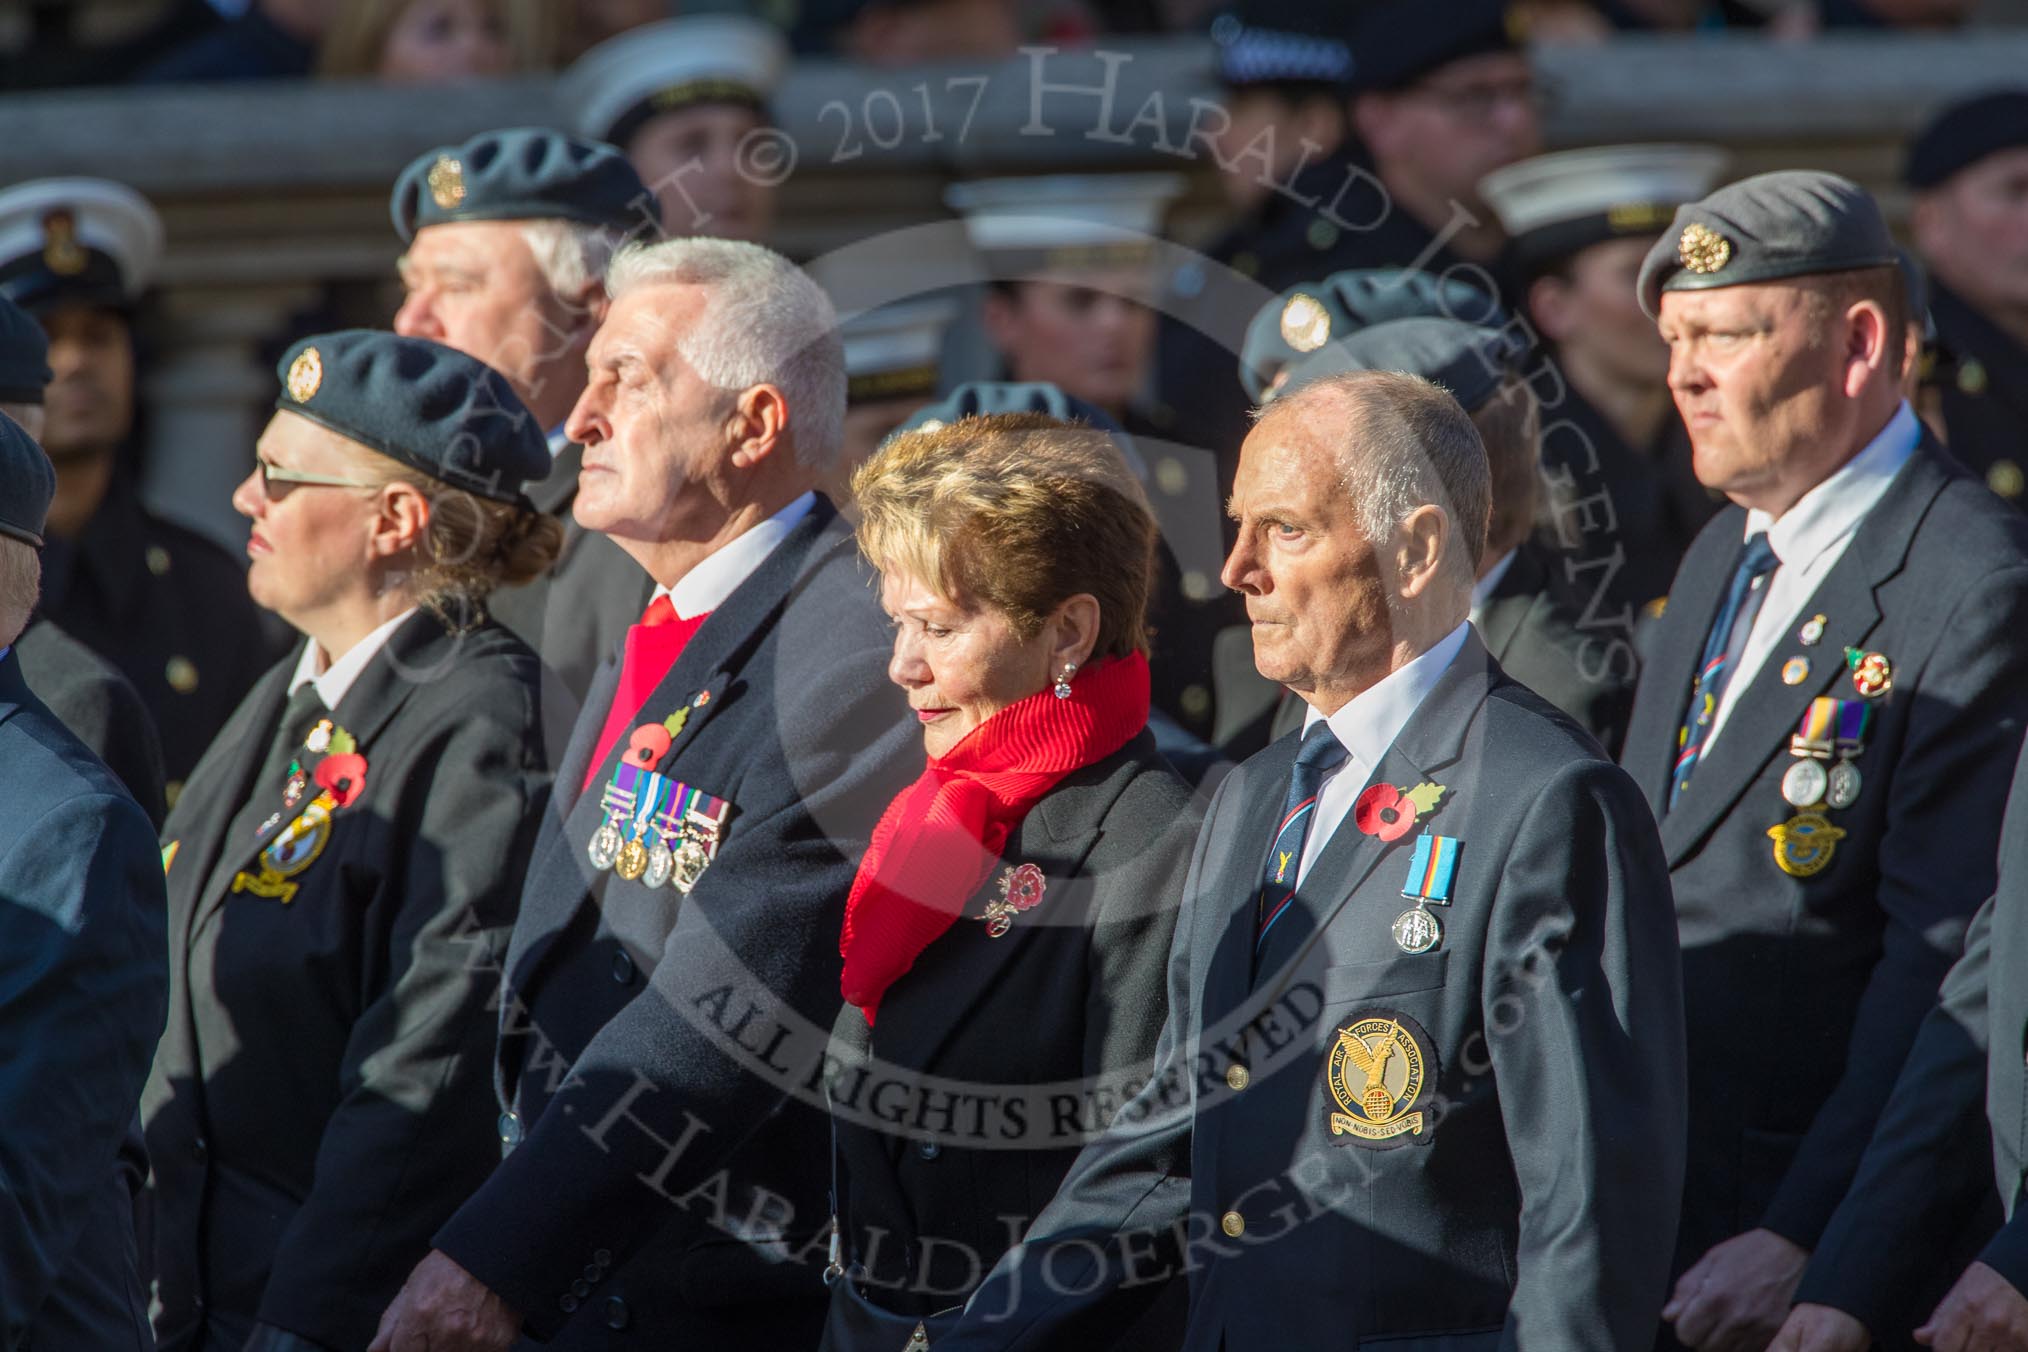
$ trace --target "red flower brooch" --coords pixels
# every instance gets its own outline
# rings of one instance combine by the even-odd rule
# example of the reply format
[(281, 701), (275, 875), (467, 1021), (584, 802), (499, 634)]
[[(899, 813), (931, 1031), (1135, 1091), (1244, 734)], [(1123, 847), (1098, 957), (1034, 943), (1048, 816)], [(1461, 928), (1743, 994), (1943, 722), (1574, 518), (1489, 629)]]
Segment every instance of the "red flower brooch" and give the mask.
[(1419, 818), (1432, 811), (1447, 791), (1443, 786), (1425, 781), (1406, 791), (1388, 783), (1377, 783), (1368, 787), (1355, 802), (1353, 810), (1354, 825), (1364, 834), (1376, 837), (1385, 842), (1392, 842), (1407, 834)]
[(988, 903), (984, 915), (988, 936), (992, 938), (1002, 937), (1010, 928), (1014, 916), (1031, 909), (1041, 901), (1046, 887), (1046, 879), (1039, 867), (1030, 862), (1006, 869), (999, 882), (1001, 898)]
[(315, 784), (331, 799), (332, 806), (340, 809), (350, 806), (363, 791), (367, 769), (366, 758), (356, 753), (328, 755), (319, 762), (314, 773)]

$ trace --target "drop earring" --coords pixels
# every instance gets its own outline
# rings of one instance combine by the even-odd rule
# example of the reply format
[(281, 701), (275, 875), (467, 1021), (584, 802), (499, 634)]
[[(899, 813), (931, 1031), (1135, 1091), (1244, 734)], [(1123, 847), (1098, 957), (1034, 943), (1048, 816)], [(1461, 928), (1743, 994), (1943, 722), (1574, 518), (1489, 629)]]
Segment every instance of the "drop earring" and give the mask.
[(1070, 698), (1072, 693), (1070, 682), (1077, 669), (1077, 665), (1073, 663), (1066, 663), (1055, 684), (1053, 690), (1055, 697), (1061, 700), (1066, 700)]

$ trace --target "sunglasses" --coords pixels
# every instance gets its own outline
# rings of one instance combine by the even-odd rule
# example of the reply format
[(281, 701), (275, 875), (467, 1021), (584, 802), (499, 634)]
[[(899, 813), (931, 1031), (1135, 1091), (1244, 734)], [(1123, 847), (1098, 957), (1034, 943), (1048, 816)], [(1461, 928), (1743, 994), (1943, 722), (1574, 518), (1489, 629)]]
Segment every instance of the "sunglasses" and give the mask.
[(360, 479), (320, 474), (278, 466), (258, 455), (256, 461), (264, 494), (273, 498), (275, 485), (297, 485), (372, 488), (378, 487), (378, 483)]

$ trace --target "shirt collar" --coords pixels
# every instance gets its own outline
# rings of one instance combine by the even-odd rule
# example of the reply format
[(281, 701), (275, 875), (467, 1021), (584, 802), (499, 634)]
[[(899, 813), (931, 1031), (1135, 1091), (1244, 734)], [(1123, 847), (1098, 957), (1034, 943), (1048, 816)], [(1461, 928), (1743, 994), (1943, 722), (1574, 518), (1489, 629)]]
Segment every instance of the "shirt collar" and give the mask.
[(1921, 438), (1921, 424), (1905, 400), (1878, 434), (1857, 455), (1808, 492), (1778, 519), (1758, 509), (1748, 511), (1744, 538), (1763, 531), (1782, 566), (1805, 567), (1852, 532), (1883, 495), (1890, 483), (1913, 453)]
[[(1326, 720), (1334, 734), (1369, 776), (1379, 764), (1401, 730), (1461, 651), (1470, 626), (1462, 623), (1437, 644), (1358, 695)], [(1325, 717), (1312, 706), (1305, 714), (1304, 731)]]
[(671, 587), (657, 584), (654, 597), (669, 596), (678, 619), (692, 619), (715, 610), (747, 579), (814, 506), (815, 492), (805, 492), (771, 517), (759, 523), (700, 562)]
[(1470, 614), (1473, 619), (1477, 619), (1492, 595), (1513, 565), (1519, 549), (1510, 549), (1500, 557), (1484, 575), (1475, 582), (1470, 603)]
[(288, 693), (292, 694), (305, 684), (313, 684), (327, 709), (335, 709), (368, 664), (387, 643), (395, 631), (416, 611), (411, 607), (373, 630), (320, 672), (324, 654), (314, 639), (306, 641), (288, 687)]

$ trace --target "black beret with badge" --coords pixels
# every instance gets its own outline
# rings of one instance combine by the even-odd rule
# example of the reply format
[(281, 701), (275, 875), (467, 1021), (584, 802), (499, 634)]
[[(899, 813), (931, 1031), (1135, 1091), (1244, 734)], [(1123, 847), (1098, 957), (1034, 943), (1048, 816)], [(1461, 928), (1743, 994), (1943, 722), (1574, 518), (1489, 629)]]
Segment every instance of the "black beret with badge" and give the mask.
[(1506, 0), (1446, 0), (1438, 7), (1425, 0), (1368, 0), (1358, 6), (1348, 25), (1353, 65), (1348, 81), (1354, 93), (1396, 91), (1414, 85), (1445, 66), (1465, 58), (1520, 50), (1518, 14)]
[(373, 330), (346, 330), (303, 339), (286, 351), (277, 368), (282, 384), (274, 407), (305, 418), (367, 448), (450, 485), (496, 501), (521, 504), (523, 484), (547, 477), (553, 465), (545, 434), (505, 378), (484, 363), (439, 343)]
[(23, 427), (4, 415), (0, 415), (0, 535), (40, 548), (47, 511), (55, 493), (55, 472), (43, 450)]
[(1250, 323), (1242, 345), (1239, 378), (1249, 397), (1257, 402), (1271, 397), (1281, 376), (1310, 354), (1369, 325), (1414, 317), (1433, 317), (1498, 328), (1509, 322), (1497, 300), (1467, 283), (1418, 269), (1347, 269), (1317, 282), (1292, 287), (1265, 305)]
[(0, 404), (43, 404), (46, 387), (54, 376), (47, 362), (48, 339), (39, 324), (19, 306), (4, 296), (0, 296)]
[(525, 127), (484, 132), (459, 145), (439, 147), (416, 157), (397, 179), (389, 207), (396, 231), (405, 242), (427, 226), (467, 221), (562, 220), (612, 229), (623, 235), (658, 232), (661, 217), (657, 202), (624, 155), (612, 146), (545, 128)]
[(127, 310), (151, 284), (165, 245), (162, 221), (144, 197), (124, 184), (92, 178), (55, 178), (30, 181), (0, 191), (0, 294), (38, 317), (68, 304)]
[(1352, 371), (1397, 371), (1418, 376), (1445, 387), (1469, 413), (1486, 404), (1510, 375), (1518, 375), (1532, 347), (1511, 327), (1487, 327), (1444, 318), (1414, 317), (1372, 324), (1307, 355), (1290, 368), (1275, 397), (1286, 395), (1317, 379)]
[(1991, 91), (1950, 105), (1934, 117), (1910, 144), (1904, 170), (1904, 180), (1911, 189), (1922, 191), (1937, 187), (1961, 171), (2000, 151), (2028, 146), (2028, 88)]
[(1899, 252), (1877, 203), (1864, 189), (1844, 177), (1820, 171), (1794, 170), (1766, 173), (1735, 182), (1678, 209), (1671, 226), (1649, 252), (1639, 273), (1638, 296), (1645, 314), (1658, 318), (1662, 292), (1714, 289), (1871, 268), (1898, 266)]

